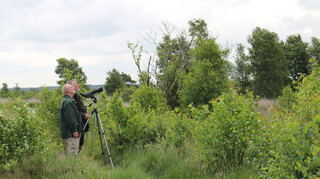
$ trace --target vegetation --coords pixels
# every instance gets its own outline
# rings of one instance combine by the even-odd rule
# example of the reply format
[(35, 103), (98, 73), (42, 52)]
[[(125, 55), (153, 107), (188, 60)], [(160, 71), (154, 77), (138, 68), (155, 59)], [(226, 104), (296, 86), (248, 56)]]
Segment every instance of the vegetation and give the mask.
[[(111, 94), (117, 91), (118, 90), (125, 91), (129, 91), (127, 90), (134, 92), (131, 90), (136, 88), (130, 88), (131, 86), (135, 86), (136, 81), (132, 80), (131, 76), (122, 72), (120, 75), (120, 72), (118, 70), (114, 69), (112, 69), (112, 71), (107, 72), (108, 77), (107, 75), (106, 81), (104, 87), (107, 94)], [(126, 95), (126, 101), (129, 101), (128, 97)]]
[(192, 51), (194, 58), (192, 62), (189, 73), (184, 76), (183, 83), (183, 87), (180, 92), (180, 98), (181, 106), (184, 107), (192, 103), (196, 106), (206, 104), (213, 98), (218, 97), (221, 93), (225, 91), (228, 85), (227, 75), (225, 66), (226, 62), (222, 57), (221, 51), (213, 38), (212, 39), (204, 40), (198, 42), (197, 47)]
[(310, 69), (311, 67), (309, 61), (310, 57), (311, 57), (309, 52), (308, 54), (308, 44), (302, 41), (301, 36), (299, 35), (292, 35), (287, 37), (286, 42), (284, 45), (285, 53), (286, 57), (288, 60), (289, 64), (290, 76), (293, 81), (297, 81), (300, 77), (300, 76), (304, 74), (307, 75), (310, 73)]
[(253, 68), (253, 89), (254, 93), (262, 97), (271, 98), (277, 97), (281, 94), (281, 90), (287, 85), (289, 73), (288, 62), (285, 56), (284, 51), (280, 42), (277, 34), (266, 29), (262, 29), (258, 27), (253, 30), (252, 35), (248, 38), (248, 42), (253, 46), (249, 49), (250, 56), (250, 60)]
[[(226, 60), (229, 50), (223, 48), (210, 36), (205, 22), (201, 19), (189, 21), (189, 34), (173, 37), (166, 33), (157, 48), (156, 72), (151, 72), (151, 59), (146, 70), (141, 70), (142, 47), (137, 44), (128, 43), (139, 71), (139, 79), (141, 86), (137, 88), (125, 85), (131, 78), (122, 71), (121, 75), (116, 69), (110, 72), (108, 85), (114, 74), (120, 86), (112, 90), (114, 96), (108, 97), (106, 93), (95, 94), (98, 100), (97, 106), (116, 170), (109, 165), (109, 157), (101, 154), (101, 145), (97, 130), (94, 126), (94, 117), (90, 118), (91, 127), (79, 156), (65, 156), (64, 151), (64, 142), (61, 138), (58, 125), (58, 108), (63, 95), (61, 89), (50, 90), (46, 87), (42, 88), (40, 94), (41, 105), (30, 106), (23, 99), (23, 93), (17, 84), (13, 91), (8, 90), (8, 86), (4, 82), (0, 94), (4, 97), (9, 97), (9, 102), (0, 105), (0, 154), (0, 178), (97, 178), (101, 177), (110, 178), (317, 178), (320, 174), (320, 120), (319, 116), (320, 106), (320, 98), (318, 90), (320, 86), (320, 68), (318, 64), (317, 51), (318, 38), (314, 38), (311, 46), (303, 42), (299, 35), (288, 36), (286, 43), (280, 42), (276, 33), (260, 28), (255, 28), (248, 40), (251, 45), (248, 55), (244, 46), (238, 44), (236, 66), (233, 81), (228, 79), (229, 64)], [(58, 63), (59, 69), (63, 69), (60, 82), (61, 86), (71, 79), (77, 79), (82, 93), (88, 92), (85, 76), (75, 60), (61, 59)], [(255, 95), (277, 98), (278, 102), (268, 115), (257, 112), (259, 97)], [(76, 67), (77, 72), (67, 68), (70, 62)], [(86, 105), (92, 103), (91, 99), (83, 99)], [(307, 57), (316, 57), (305, 63)], [(92, 112), (93, 106), (88, 105), (88, 110)], [(130, 101), (130, 105), (125, 105), (125, 101)]]
[(236, 53), (235, 65), (234, 70), (234, 74), (233, 78), (235, 81), (235, 86), (239, 88), (239, 93), (244, 93), (247, 91), (252, 89), (251, 78), (252, 80), (252, 67), (249, 61), (249, 56), (245, 54), (245, 46), (241, 44), (237, 44)]
[(89, 90), (89, 86), (87, 84), (87, 77), (83, 71), (81, 66), (80, 68), (79, 65), (77, 61), (73, 59), (67, 60), (69, 59), (63, 58), (59, 58), (58, 60), (57, 58), (58, 65), (56, 66), (55, 73), (62, 79), (57, 82), (60, 85), (65, 84), (68, 82), (64, 75), (67, 74), (67, 73), (72, 75), (71, 79), (75, 79), (76, 75), (78, 75), (78, 79), (83, 83), (84, 83), (84, 87)]

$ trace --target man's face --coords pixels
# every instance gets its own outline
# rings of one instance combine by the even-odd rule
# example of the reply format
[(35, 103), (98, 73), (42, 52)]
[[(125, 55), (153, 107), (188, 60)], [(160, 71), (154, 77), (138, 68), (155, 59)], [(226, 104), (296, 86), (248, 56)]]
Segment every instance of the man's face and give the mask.
[(79, 91), (80, 87), (80, 85), (75, 81), (73, 81), (74, 87), (75, 92), (77, 93)]
[(71, 98), (75, 93), (75, 89), (72, 85), (68, 85), (67, 92), (67, 93), (71, 95)]
[(70, 86), (72, 87), (70, 91), (70, 92), (72, 95), (72, 96), (76, 93), (75, 88), (76, 87)]

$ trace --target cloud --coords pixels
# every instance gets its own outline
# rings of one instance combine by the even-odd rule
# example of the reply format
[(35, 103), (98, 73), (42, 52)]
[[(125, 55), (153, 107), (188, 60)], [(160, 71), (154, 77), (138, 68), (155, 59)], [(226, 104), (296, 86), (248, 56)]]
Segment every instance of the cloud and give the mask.
[[(12, 88), (17, 83), (22, 86), (39, 85), (45, 84), (50, 85), (55, 85), (58, 78), (54, 71), (57, 64), (56, 59), (63, 57), (68, 59), (72, 58), (78, 61), (88, 78), (88, 84), (100, 84), (105, 82), (106, 72), (115, 68), (136, 77), (137, 69), (131, 56), (131, 52), (127, 47), (127, 41), (134, 42), (138, 41), (150, 52), (154, 52), (154, 47), (143, 39), (144, 34), (153, 30), (158, 32), (162, 22), (167, 22), (175, 26), (179, 29), (187, 29), (188, 21), (194, 18), (201, 18), (205, 20), (212, 35), (218, 37), (218, 43), (224, 45), (228, 43), (232, 46), (237, 43), (247, 43), (247, 37), (255, 27), (259, 26), (278, 33), (283, 41), (287, 35), (299, 33), (305, 39), (310, 39), (310, 36), (319, 36), (320, 28), (318, 21), (320, 17), (320, 7), (318, 2), (310, 0), (232, 0), (221, 1), (215, 0), (164, 0), (160, 1), (154, 0), (111, 0), (107, 1), (101, 0), (31, 0), (9, 1), (0, 5), (0, 80), (10, 82)], [(29, 80), (23, 80), (25, 76)]]
[(307, 10), (319, 10), (320, 8), (320, 2), (315, 0), (299, 0), (299, 4), (305, 8)]
[(1, 35), (8, 40), (24, 40), (50, 42), (64, 42), (76, 40), (86, 37), (98, 37), (107, 35), (111, 35), (119, 30), (118, 28), (112, 19), (117, 17), (115, 10), (106, 4), (98, 3), (93, 3), (91, 4), (86, 1), (40, 1), (43, 2), (29, 8), (14, 8), (4, 23), (0, 23), (2, 27), (6, 27)]

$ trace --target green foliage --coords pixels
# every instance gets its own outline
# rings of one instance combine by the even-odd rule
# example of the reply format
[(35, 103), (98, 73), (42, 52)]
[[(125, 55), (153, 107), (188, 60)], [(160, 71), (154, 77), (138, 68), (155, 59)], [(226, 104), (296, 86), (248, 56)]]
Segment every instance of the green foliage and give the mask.
[[(196, 151), (198, 156), (206, 167), (214, 171), (217, 170), (225, 170), (236, 166), (238, 167), (243, 165), (249, 155), (249, 151), (250, 149), (249, 144), (257, 141), (257, 138), (260, 133), (259, 114), (253, 111), (257, 104), (257, 103), (254, 99), (252, 94), (240, 95), (234, 91), (230, 91), (229, 93), (225, 93), (215, 100), (211, 101), (212, 111), (205, 106), (199, 111), (195, 111), (198, 117), (193, 133)], [(204, 113), (200, 111), (204, 109)]]
[(114, 70), (108, 72), (108, 77), (106, 79), (105, 85), (104, 87), (106, 91), (107, 94), (111, 94), (117, 90), (122, 88), (125, 84), (122, 78), (120, 73), (116, 69), (112, 69)]
[(122, 88), (120, 92), (120, 95), (122, 99), (126, 102), (130, 101), (131, 99), (131, 97), (137, 89), (137, 87), (133, 86), (127, 87), (129, 86), (126, 86)]
[(241, 44), (239, 44), (237, 45), (236, 54), (235, 66), (236, 65), (234, 72), (235, 72), (235, 76), (234, 78), (236, 82), (236, 85), (239, 89), (240, 87), (239, 92), (241, 93), (245, 93), (251, 87), (251, 83), (252, 67), (250, 63), (249, 62), (249, 58), (245, 53), (245, 47)]
[[(58, 81), (58, 83), (59, 85), (66, 84), (69, 80), (74, 79), (78, 76), (77, 82), (80, 84), (80, 83), (84, 84), (85, 89), (89, 89), (89, 87), (87, 84), (87, 78), (81, 67), (79, 67), (79, 65), (77, 61), (73, 59), (67, 60), (69, 59), (63, 58), (59, 58), (58, 60), (57, 58), (58, 65), (56, 66), (55, 73), (62, 79)], [(71, 78), (69, 79), (65, 79), (65, 74), (71, 75)]]
[(19, 86), (18, 87), (18, 83), (16, 83), (16, 87), (15, 85), (13, 92), (13, 96), (17, 96), (16, 97), (20, 95), (21, 94), (21, 90)]
[(298, 35), (291, 35), (287, 37), (286, 42), (284, 45), (285, 55), (288, 60), (289, 64), (290, 75), (292, 80), (295, 81), (299, 79), (302, 74), (307, 75), (311, 72), (309, 72), (310, 68), (310, 62), (309, 64), (310, 55), (308, 51), (308, 43), (302, 41), (301, 37), (298, 33)]
[(208, 110), (198, 110), (190, 105), (189, 105), (187, 110), (183, 112), (184, 111), (181, 111), (177, 108), (173, 111), (166, 118), (170, 124), (166, 132), (166, 139), (165, 141), (168, 146), (174, 146), (178, 150), (184, 152), (185, 152), (191, 149), (190, 148), (189, 144), (192, 140), (193, 139), (192, 132), (195, 128), (196, 119), (194, 118), (202, 117), (206, 117), (208, 112), (206, 111)]
[(131, 50), (132, 56), (136, 65), (138, 69), (138, 73), (139, 79), (140, 84), (145, 84), (149, 86), (151, 83), (151, 76), (150, 69), (151, 57), (149, 58), (147, 70), (142, 70), (141, 67), (142, 54), (143, 50), (143, 46), (140, 46), (138, 41), (136, 44), (130, 43), (132, 42), (127, 42), (127, 45), (130, 50)]
[(196, 106), (208, 103), (211, 99), (219, 96), (222, 92), (226, 91), (228, 83), (227, 74), (225, 69), (226, 61), (222, 59), (220, 47), (216, 44), (214, 39), (198, 41), (198, 46), (193, 50), (194, 62), (190, 68), (190, 72), (184, 76), (182, 87), (180, 93), (180, 103), (183, 108), (192, 103)]
[(311, 40), (311, 45), (309, 49), (311, 55), (319, 64), (320, 62), (320, 39), (315, 37), (312, 37)]
[(297, 103), (296, 100), (296, 95), (295, 93), (290, 86), (286, 86), (282, 91), (282, 96), (278, 97), (278, 108), (279, 110), (290, 111), (292, 110), (294, 104), (295, 105)]
[(281, 90), (287, 85), (289, 73), (288, 66), (288, 62), (285, 55), (282, 45), (279, 41), (278, 35), (274, 32), (271, 32), (266, 29), (262, 29), (258, 27), (253, 30), (251, 37), (250, 35), (247, 41), (251, 44), (251, 48), (249, 48), (250, 58), (251, 63), (253, 68), (253, 90), (255, 94), (261, 96), (261, 97), (272, 98), (278, 97), (281, 93)]
[(130, 75), (123, 72), (121, 72), (121, 77), (125, 84), (129, 86), (132, 86), (129, 84), (135, 84), (136, 82), (136, 81), (132, 79)]
[(2, 86), (0, 94), (1, 97), (9, 97), (10, 95), (10, 91), (8, 87), (7, 83), (2, 83)]
[(132, 98), (131, 104), (129, 105), (137, 105), (143, 111), (153, 110), (162, 109), (166, 109), (166, 100), (165, 100), (163, 92), (154, 87), (148, 86), (145, 84), (144, 83), (141, 87), (136, 90)]
[(136, 91), (129, 107), (127, 109), (124, 105), (123, 101), (120, 97), (119, 93), (115, 92), (112, 98), (108, 102), (107, 109), (107, 117), (105, 120), (107, 132), (111, 136), (110, 140), (116, 149), (121, 150), (125, 150), (128, 146), (132, 146), (139, 145), (143, 146), (147, 144), (153, 143), (165, 137), (165, 134), (169, 124), (167, 119), (166, 119), (168, 115), (165, 111), (166, 107), (164, 98), (161, 93), (154, 88), (144, 85)]
[[(162, 91), (164, 91), (166, 98), (168, 106), (169, 104), (173, 108), (178, 106), (179, 102), (178, 101), (178, 93), (181, 88), (182, 78), (182, 73), (188, 68), (190, 57), (190, 53), (189, 55), (191, 44), (188, 40), (186, 34), (181, 33), (176, 37), (172, 37), (172, 34), (168, 31), (163, 37), (161, 42), (157, 46), (157, 54), (158, 58), (156, 64), (159, 71), (156, 75), (157, 77), (157, 83)], [(166, 29), (170, 27), (165, 26)]]
[(107, 108), (107, 113), (109, 117), (117, 123), (117, 125), (119, 125), (122, 127), (126, 127), (127, 123), (128, 117), (127, 111), (124, 105), (124, 101), (120, 98), (120, 96), (118, 92), (115, 92), (113, 96), (110, 100), (109, 104)]
[(45, 136), (42, 131), (43, 123), (36, 118), (34, 109), (29, 108), (28, 105), (19, 99), (17, 99), (14, 104), (7, 104), (12, 106), (11, 107), (5, 108), (0, 109), (0, 151), (1, 155), (0, 162), (0, 170), (8, 170), (12, 168), (16, 163), (20, 162), (23, 156), (30, 155), (35, 155), (40, 153), (44, 151), (45, 147), (44, 138)]
[[(1, 173), (1, 178), (110, 178), (114, 179), (133, 178), (213, 178), (245, 178), (256, 177), (247, 169), (243, 169), (238, 172), (236, 171), (240, 169), (234, 169), (234, 172), (222, 173), (214, 176), (206, 171), (199, 171), (199, 162), (195, 158), (194, 153), (183, 154), (174, 148), (167, 149), (165, 145), (160, 143), (149, 145), (143, 149), (139, 148), (130, 148), (125, 151), (115, 155), (112, 153), (115, 165), (115, 170), (112, 169), (108, 161), (107, 160), (107, 165), (103, 165), (103, 160), (101, 155), (100, 142), (97, 146), (93, 140), (97, 138), (90, 131), (85, 146), (78, 156), (64, 156), (58, 153), (46, 153), (42, 155), (36, 155), (23, 158), (22, 162), (10, 172)], [(98, 156), (96, 158), (90, 155), (91, 152)]]
[(188, 22), (190, 27), (189, 26), (189, 30), (190, 36), (196, 39), (196, 41), (202, 39), (207, 39), (209, 36), (208, 28), (207, 27), (207, 23), (202, 19), (193, 19)]
[(142, 112), (129, 111), (131, 112), (130, 117), (128, 121), (127, 127), (128, 137), (131, 140), (131, 144), (138, 144), (142, 146), (160, 141), (164, 138), (169, 124), (166, 118), (168, 116), (167, 113), (163, 112), (161, 113), (154, 110), (150, 110), (148, 113)]
[(36, 116), (40, 119), (46, 124), (43, 129), (43, 132), (51, 136), (52, 137), (48, 139), (51, 145), (58, 144), (62, 145), (62, 142), (59, 127), (59, 119), (58, 121), (59, 108), (63, 95), (63, 93), (61, 89), (55, 89), (51, 92), (48, 87), (43, 87), (41, 91), (41, 95), (40, 99), (42, 104), (38, 106)]
[(314, 69), (311, 74), (303, 79), (302, 83), (299, 84), (298, 88), (298, 92), (296, 95), (296, 104), (293, 104), (291, 113), (284, 113), (281, 111), (276, 111), (270, 126), (273, 126), (273, 130), (269, 137), (269, 151), (264, 154), (269, 156), (267, 161), (262, 164), (265, 165), (261, 168), (263, 175), (274, 177), (312, 178), (320, 175), (319, 171), (320, 161), (319, 157), (320, 155), (320, 135), (319, 131), (320, 125), (319, 110), (320, 112), (320, 96), (318, 92), (320, 85), (319, 80), (320, 70), (319, 66), (315, 64), (313, 59)]

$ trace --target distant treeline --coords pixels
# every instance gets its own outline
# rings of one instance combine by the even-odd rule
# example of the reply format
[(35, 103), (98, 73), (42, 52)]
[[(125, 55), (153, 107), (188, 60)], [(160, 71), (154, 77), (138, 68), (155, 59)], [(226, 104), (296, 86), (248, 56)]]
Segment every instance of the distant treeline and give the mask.
[[(30, 87), (28, 88), (20, 88), (21, 91), (41, 91), (41, 88), (43, 87), (39, 87), (35, 88)], [(90, 89), (94, 89), (105, 86), (103, 85), (89, 85)], [(48, 87), (51, 92), (52, 90), (60, 88), (60, 86), (45, 86)], [(16, 89), (14, 88), (9, 88), (10, 91), (14, 91)], [(0, 89), (1, 91), (1, 87)]]

